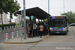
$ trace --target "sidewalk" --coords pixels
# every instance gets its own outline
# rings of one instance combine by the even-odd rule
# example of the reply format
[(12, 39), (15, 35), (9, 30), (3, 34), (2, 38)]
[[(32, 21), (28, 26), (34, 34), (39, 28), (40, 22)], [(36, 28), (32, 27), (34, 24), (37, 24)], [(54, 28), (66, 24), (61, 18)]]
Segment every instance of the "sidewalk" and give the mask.
[(44, 36), (42, 36), (42, 38), (39, 37), (27, 38), (24, 40), (24, 35), (21, 40), (21, 37), (18, 37), (17, 39), (17, 37), (13, 39), (9, 39), (8, 41), (3, 41), (3, 43), (10, 44), (23, 44), (34, 43), (39, 42), (48, 37), (48, 35)]

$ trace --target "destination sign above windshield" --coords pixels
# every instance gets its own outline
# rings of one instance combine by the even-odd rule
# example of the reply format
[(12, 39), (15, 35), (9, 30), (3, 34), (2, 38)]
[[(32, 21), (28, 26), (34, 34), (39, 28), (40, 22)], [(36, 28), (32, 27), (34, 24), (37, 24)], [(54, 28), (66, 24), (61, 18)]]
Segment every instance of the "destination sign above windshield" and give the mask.
[(65, 17), (61, 16), (63, 17), (52, 17), (52, 19), (63, 19)]

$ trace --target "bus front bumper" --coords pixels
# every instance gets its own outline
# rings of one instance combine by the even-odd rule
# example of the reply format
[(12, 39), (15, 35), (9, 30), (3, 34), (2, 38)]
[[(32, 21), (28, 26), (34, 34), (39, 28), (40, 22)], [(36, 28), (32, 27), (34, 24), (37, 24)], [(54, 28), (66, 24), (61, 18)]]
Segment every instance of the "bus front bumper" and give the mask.
[(50, 31), (50, 33), (61, 34), (62, 33), (63, 34), (68, 32), (66, 31)]

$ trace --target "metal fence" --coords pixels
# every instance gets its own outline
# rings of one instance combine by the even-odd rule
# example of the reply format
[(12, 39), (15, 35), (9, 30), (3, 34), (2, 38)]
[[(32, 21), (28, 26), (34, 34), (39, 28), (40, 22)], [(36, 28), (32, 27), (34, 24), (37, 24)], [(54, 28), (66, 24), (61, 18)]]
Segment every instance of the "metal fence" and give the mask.
[[(10, 39), (14, 39), (13, 38), (22, 36), (24, 32), (24, 27), (20, 26), (14, 26), (16, 27), (10, 26), (10, 28), (8, 27), (4, 27), (4, 30), (1, 30), (0, 28), (0, 42), (4, 41)], [(7, 38), (8, 38), (8, 39), (7, 39)]]

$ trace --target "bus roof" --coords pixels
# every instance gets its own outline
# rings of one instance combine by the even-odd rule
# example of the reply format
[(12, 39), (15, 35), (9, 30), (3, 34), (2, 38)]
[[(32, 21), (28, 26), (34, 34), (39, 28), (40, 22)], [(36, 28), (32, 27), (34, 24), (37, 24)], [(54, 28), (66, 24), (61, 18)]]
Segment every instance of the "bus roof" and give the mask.
[(53, 17), (67, 17), (65, 16), (50, 16)]

